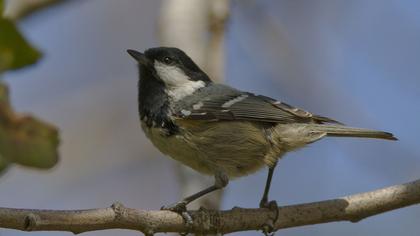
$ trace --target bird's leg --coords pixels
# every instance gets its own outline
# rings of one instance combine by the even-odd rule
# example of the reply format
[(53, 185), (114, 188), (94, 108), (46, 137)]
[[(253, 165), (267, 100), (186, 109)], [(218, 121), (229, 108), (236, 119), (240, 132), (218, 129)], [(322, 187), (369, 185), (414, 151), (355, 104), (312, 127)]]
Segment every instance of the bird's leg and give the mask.
[(187, 197), (176, 203), (172, 204), (171, 205), (162, 207), (162, 210), (168, 210), (176, 212), (181, 214), (187, 222), (188, 223), (189, 223), (185, 214), (183, 214), (187, 211), (186, 206), (191, 202), (201, 197), (202, 196), (212, 192), (216, 190), (224, 188), (228, 184), (229, 180), (227, 175), (222, 172), (218, 172), (215, 176), (215, 183), (211, 186), (205, 189)]
[(273, 230), (274, 226), (273, 224), (277, 221), (279, 213), (278, 209), (278, 205), (276, 201), (268, 201), (268, 197), (272, 179), (276, 165), (277, 165), (277, 161), (276, 161), (273, 166), (269, 167), (268, 174), (264, 191), (262, 198), (259, 204), (260, 208), (267, 208), (271, 210), (275, 211), (275, 216), (272, 222), (267, 223), (263, 226), (263, 230), (266, 235), (269, 235)]
[(269, 208), (269, 206), (271, 203), (272, 202), (276, 202), (274, 201), (268, 202), (268, 197), (271, 184), (272, 178), (275, 168), (277, 164), (277, 161), (273, 166), (269, 167), (268, 174), (266, 181), (266, 183), (263, 195), (259, 205), (261, 209), (262, 208)]

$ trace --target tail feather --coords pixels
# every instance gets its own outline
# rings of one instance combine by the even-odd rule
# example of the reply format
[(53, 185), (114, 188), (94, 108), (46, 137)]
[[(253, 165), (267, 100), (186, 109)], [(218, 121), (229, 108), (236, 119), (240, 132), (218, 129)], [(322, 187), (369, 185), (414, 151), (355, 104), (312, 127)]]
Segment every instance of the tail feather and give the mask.
[(380, 139), (393, 140), (399, 140), (391, 133), (382, 131), (372, 130), (360, 128), (349, 127), (340, 125), (311, 125), (311, 129), (316, 132), (325, 132), (328, 136), (349, 137), (372, 138)]

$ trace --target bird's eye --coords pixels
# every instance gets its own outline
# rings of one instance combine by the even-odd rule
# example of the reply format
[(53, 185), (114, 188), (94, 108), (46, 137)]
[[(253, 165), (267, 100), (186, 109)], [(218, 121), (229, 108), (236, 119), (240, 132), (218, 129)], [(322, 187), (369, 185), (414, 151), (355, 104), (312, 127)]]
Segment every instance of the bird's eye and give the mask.
[(173, 63), (173, 59), (169, 57), (164, 57), (163, 60), (164, 63), (168, 65)]

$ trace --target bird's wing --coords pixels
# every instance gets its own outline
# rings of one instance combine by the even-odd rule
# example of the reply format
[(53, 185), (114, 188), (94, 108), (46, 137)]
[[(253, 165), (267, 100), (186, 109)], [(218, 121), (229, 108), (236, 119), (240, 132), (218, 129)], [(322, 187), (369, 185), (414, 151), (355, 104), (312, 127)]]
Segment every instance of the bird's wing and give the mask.
[(220, 84), (218, 87), (206, 89), (202, 91), (198, 94), (188, 99), (188, 103), (185, 103), (175, 109), (175, 116), (182, 119), (203, 120), (211, 121), (228, 120), (239, 120), (254, 121), (274, 123), (340, 123), (332, 119), (326, 117), (315, 115), (306, 111), (289, 105), (285, 103), (268, 97), (240, 91)]

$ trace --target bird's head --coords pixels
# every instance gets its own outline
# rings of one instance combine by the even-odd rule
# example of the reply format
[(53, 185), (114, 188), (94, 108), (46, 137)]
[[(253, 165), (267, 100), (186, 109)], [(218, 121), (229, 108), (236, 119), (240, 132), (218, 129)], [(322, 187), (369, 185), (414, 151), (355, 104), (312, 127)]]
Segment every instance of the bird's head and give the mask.
[(133, 50), (126, 50), (139, 64), (140, 68), (140, 80), (147, 84), (147, 80), (156, 80), (161, 81), (168, 95), (175, 100), (179, 100), (186, 96), (191, 94), (198, 89), (204, 87), (212, 82), (207, 75), (198, 67), (188, 55), (178, 48), (165, 47), (149, 48), (143, 53)]

